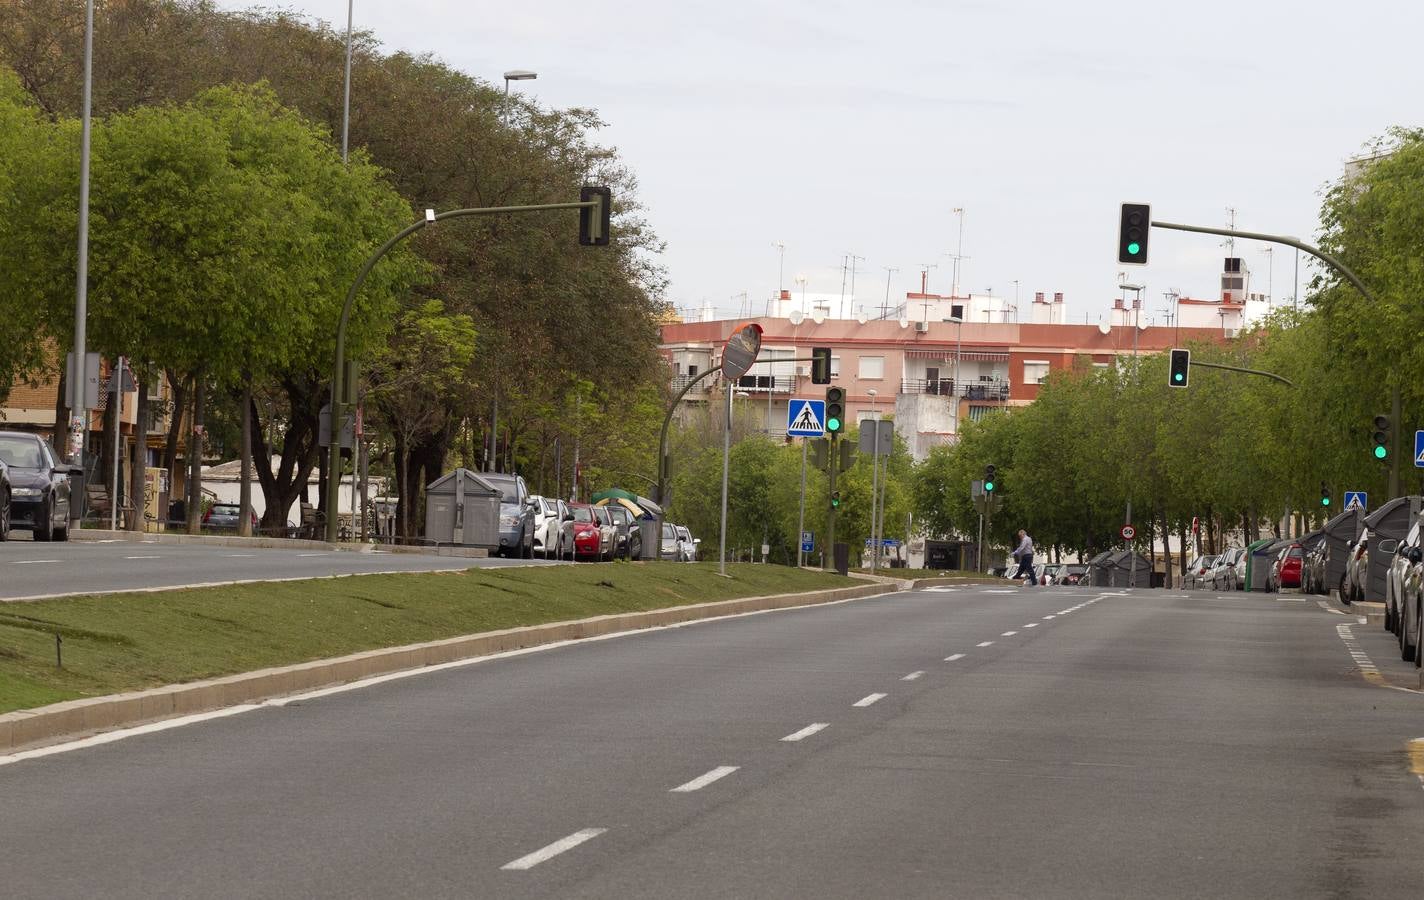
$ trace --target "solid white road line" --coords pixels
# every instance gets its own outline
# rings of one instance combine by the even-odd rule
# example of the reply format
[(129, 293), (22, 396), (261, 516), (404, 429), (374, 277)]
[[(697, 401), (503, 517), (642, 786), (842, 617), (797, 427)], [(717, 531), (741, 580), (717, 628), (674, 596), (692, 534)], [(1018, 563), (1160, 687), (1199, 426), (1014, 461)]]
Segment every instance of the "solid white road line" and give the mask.
[(15, 561), (11, 564), (18, 565), (35, 564), (58, 563), (61, 561), (57, 559), (40, 559), (38, 560), (23, 560)]
[(943, 660), (947, 662), (952, 662), (963, 658), (965, 654), (961, 653), (957, 653), (947, 657)]
[(1018, 632), (1013, 630), (1003, 632), (1000, 637), (1005, 637), (1014, 636)]
[(162, 556), (154, 555), (138, 555), (134, 556), (128, 556), (122, 557), (126, 560), (143, 560), (160, 559)]
[(913, 681), (918, 679), (926, 673), (922, 669), (908, 674), (900, 679), (903, 681)]
[(854, 703), (852, 707), (867, 707), (882, 699), (888, 695), (884, 693), (872, 693)]
[(313, 553), (300, 553), (296, 555), (299, 557), (315, 557), (328, 556), (332, 551), (325, 551), (327, 552)]
[(670, 790), (670, 792), (691, 792), (696, 791), (738, 770), (738, 766), (719, 766), (692, 780)]
[(1017, 593), (1017, 591), (1012, 589), (986, 589), (983, 593), (996, 594), (1008, 594)]
[(175, 718), (96, 735), (75, 741), (0, 756), (0, 766), (22, 761), (118, 741), (133, 736), (157, 732), (180, 727), (197, 722), (239, 714), (260, 708), (259, 704), (243, 704), (216, 711)]
[(780, 740), (784, 742), (796, 742), (815, 734), (824, 729), (829, 727), (829, 723), (814, 723), (782, 738)]
[(981, 648), (988, 647), (993, 645), (994, 641), (985, 641), (975, 645)]
[(501, 867), (502, 870), (527, 870), (606, 832), (606, 828), (588, 828), (574, 833), (530, 854), (519, 858)]

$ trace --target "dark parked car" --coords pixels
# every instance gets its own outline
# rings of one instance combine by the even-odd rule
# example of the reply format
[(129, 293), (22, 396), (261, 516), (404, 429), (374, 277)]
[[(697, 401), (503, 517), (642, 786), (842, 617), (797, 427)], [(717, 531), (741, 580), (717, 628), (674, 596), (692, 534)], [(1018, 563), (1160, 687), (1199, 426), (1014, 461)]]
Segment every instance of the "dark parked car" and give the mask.
[(61, 463), (47, 442), (34, 435), (21, 432), (0, 432), (0, 459), (5, 468), (3, 508), (0, 512), (5, 532), (12, 526), (29, 527), (36, 541), (67, 540), (71, 500), (70, 475), (82, 474), (82, 469)]
[(616, 555), (626, 559), (637, 559), (641, 557), (642, 547), (641, 530), (638, 522), (627, 508), (616, 504), (609, 504), (608, 508), (618, 529), (617, 550)]
[[(202, 525), (204, 529), (219, 531), (237, 531), (240, 519), (240, 504), (220, 503), (215, 503), (203, 514)], [(258, 518), (255, 513), (249, 510), (251, 522), (252, 533), (256, 535), (258, 527)]]

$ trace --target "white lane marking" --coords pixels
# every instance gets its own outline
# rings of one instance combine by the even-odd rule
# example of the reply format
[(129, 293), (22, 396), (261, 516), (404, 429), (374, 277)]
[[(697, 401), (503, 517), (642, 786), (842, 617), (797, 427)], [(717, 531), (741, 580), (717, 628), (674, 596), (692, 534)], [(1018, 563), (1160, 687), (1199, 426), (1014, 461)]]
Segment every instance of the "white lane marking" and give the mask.
[(257, 554), (231, 553), (229, 554), (225, 554), (226, 557), (231, 558), (248, 558), (255, 557)]
[(1058, 616), (1054, 614), (1048, 614), (1041, 618), (1046, 621), (1055, 619)]
[(1005, 637), (1014, 636), (1018, 632), (1013, 630), (1003, 632), (1000, 637)]
[(983, 593), (998, 594), (1008, 594), (1017, 593), (1017, 591), (1013, 589), (986, 589)]
[(1303, 603), (1308, 602), (1306, 598), (1280, 597), (1279, 596), (1274, 599), (1278, 602), (1298, 602)]
[(587, 828), (552, 843), (545, 847), (502, 866), (501, 870), (527, 870), (606, 832), (606, 828)]
[(1337, 632), (1357, 666), (1365, 673), (1378, 675), (1379, 670), (1361, 648), (1354, 636), (1350, 624), (1336, 625)]
[(1061, 610), (1056, 614), (1060, 616), (1068, 614), (1076, 610), (1076, 606), (1068, 609)]
[(975, 646), (982, 648), (992, 646), (994, 643), (994, 641), (983, 641)]
[(780, 740), (784, 742), (796, 742), (815, 734), (824, 729), (829, 727), (829, 723), (814, 723), (782, 738)]
[(918, 679), (926, 673), (922, 669), (908, 674), (901, 678), (902, 681), (913, 681)]
[(123, 539), (104, 539), (95, 541), (91, 543), (102, 544), (106, 544), (119, 543), (124, 542)]
[(159, 559), (163, 557), (157, 555), (137, 555), (133, 556), (128, 556), (122, 557), (126, 560), (144, 560)]
[(15, 561), (11, 564), (17, 565), (36, 564), (58, 563), (62, 560), (54, 559), (39, 559), (37, 560), (23, 560)]
[(299, 557), (318, 557), (331, 555), (330, 554), (335, 551), (326, 551), (328, 552), (312, 553), (300, 553), (296, 555)]
[(719, 766), (700, 776), (677, 787), (670, 789), (670, 792), (694, 792), (737, 771), (739, 766)]
[(884, 693), (872, 693), (854, 703), (852, 707), (868, 707), (888, 695)]
[(964, 657), (965, 654), (961, 653), (956, 653), (943, 659), (945, 660), (943, 661), (950, 662), (956, 661)]
[(1036, 622), (1032, 623), (1028, 623), (1020, 627), (1027, 629), (1028, 628), (1038, 627), (1039, 623)]

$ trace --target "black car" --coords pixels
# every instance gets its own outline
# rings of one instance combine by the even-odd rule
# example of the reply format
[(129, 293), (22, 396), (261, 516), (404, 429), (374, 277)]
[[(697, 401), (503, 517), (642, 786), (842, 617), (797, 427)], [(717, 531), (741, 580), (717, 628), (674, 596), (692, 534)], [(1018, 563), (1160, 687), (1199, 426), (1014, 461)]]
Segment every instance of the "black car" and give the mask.
[(47, 442), (32, 433), (0, 431), (0, 459), (5, 465), (8, 476), (5, 482), (4, 508), (0, 513), (7, 530), (10, 525), (30, 528), (36, 541), (67, 540), (70, 515), (71, 493), (70, 475), (83, 473), (81, 469), (60, 462)]

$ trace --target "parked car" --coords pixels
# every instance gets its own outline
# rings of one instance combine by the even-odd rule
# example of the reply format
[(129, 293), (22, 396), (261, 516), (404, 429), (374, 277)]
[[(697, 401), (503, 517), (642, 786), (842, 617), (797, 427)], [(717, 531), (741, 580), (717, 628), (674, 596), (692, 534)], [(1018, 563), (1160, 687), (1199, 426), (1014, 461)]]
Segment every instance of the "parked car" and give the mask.
[(607, 507), (601, 507), (595, 506), (593, 511), (599, 523), (605, 550), (605, 560), (614, 560), (618, 553), (619, 530), (611, 510)]
[(1384, 627), (1403, 639), (1404, 630), (1401, 626), (1403, 603), (1403, 586), (1409, 570), (1413, 563), (1409, 549), (1420, 545), (1420, 523), (1416, 520), (1407, 533), (1404, 539), (1396, 543), (1388, 541), (1381, 542), (1381, 549), (1391, 553), (1390, 564), (1385, 575), (1385, 618)]
[(1086, 564), (1061, 564), (1053, 579), (1052, 584), (1074, 586), (1084, 583), (1087, 578), (1089, 568)]
[(1039, 564), (1034, 567), (1035, 576), (1035, 580), (1038, 585), (1048, 585), (1053, 583), (1053, 579), (1062, 568), (1062, 564), (1053, 563), (1051, 564)]
[(572, 554), (574, 559), (598, 561), (604, 560), (610, 546), (596, 508), (586, 503), (569, 503), (568, 507), (573, 517), (571, 530), (573, 535)]
[(499, 518), (499, 544), (497, 552), (501, 555), (528, 558), (533, 557), (536, 508), (522, 476), (499, 473), (483, 473), (480, 477), (501, 491)]
[(629, 510), (621, 505), (610, 503), (607, 507), (611, 514), (617, 529), (617, 542), (615, 555), (625, 559), (637, 559), (641, 557), (642, 542), (641, 530), (637, 521)]
[(1268, 577), (1268, 592), (1278, 592), (1284, 588), (1299, 588), (1301, 584), (1302, 561), (1304, 554), (1302, 546), (1299, 542), (1294, 542), (1281, 549), (1273, 561), (1271, 571)]
[(1306, 593), (1315, 594), (1324, 594), (1329, 591), (1325, 583), (1325, 571), (1328, 554), (1328, 541), (1322, 538), (1305, 555), (1302, 567), (1302, 588)]
[[(214, 503), (203, 514), (201, 523), (204, 530), (237, 532), (241, 516), (241, 508), (239, 503)], [(253, 534), (257, 534), (258, 524), (258, 518), (254, 511), (249, 510), (251, 529)]]
[(1237, 557), (1231, 571), (1231, 590), (1245, 591), (1247, 583), (1246, 575), (1248, 563), (1251, 555), (1249, 548), (1243, 548)]
[(1204, 589), (1208, 587), (1209, 574), (1219, 558), (1219, 555), (1198, 555), (1187, 567), (1183, 576), (1183, 589)]
[(71, 508), (71, 476), (83, 474), (83, 469), (61, 463), (48, 443), (35, 435), (22, 432), (0, 431), (0, 461), (5, 469), (0, 484), (3, 489), (3, 498), (0, 502), (0, 529), (6, 536), (12, 526), (29, 527), (35, 541), (67, 540)]
[(1206, 581), (1210, 590), (1217, 591), (1235, 590), (1236, 574), (1236, 566), (1238, 562), (1244, 555), (1245, 551), (1240, 548), (1229, 548), (1217, 558), (1207, 576)]
[(1402, 658), (1406, 661), (1413, 661), (1417, 668), (1424, 664), (1424, 655), (1421, 651), (1421, 637), (1424, 633), (1424, 547), (1417, 544), (1410, 546), (1402, 546), (1396, 555), (1396, 559), (1403, 556), (1407, 562), (1400, 589), (1399, 640)]
[(678, 538), (679, 560), (685, 562), (694, 562), (697, 558), (698, 547), (700, 540), (693, 537), (688, 526), (679, 525), (675, 526)]
[(1352, 603), (1363, 598), (1363, 585), (1368, 569), (1369, 532), (1366, 528), (1359, 539), (1351, 546), (1340, 588), (1340, 599), (1342, 603)]
[(682, 561), (681, 549), (676, 525), (669, 522), (663, 522), (659, 553), (659, 560), (672, 561)]
[(567, 529), (571, 536), (571, 529), (564, 528), (567, 515), (567, 508), (564, 501), (554, 498), (536, 496), (532, 498), (536, 506), (534, 537), (534, 551), (542, 555), (547, 559), (561, 559), (565, 554), (564, 534)]

